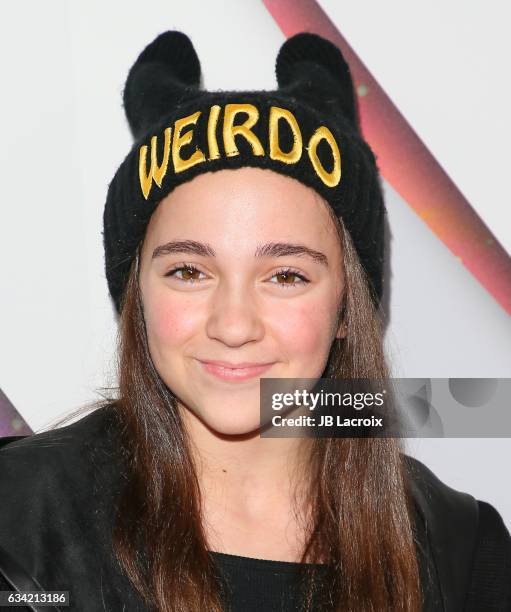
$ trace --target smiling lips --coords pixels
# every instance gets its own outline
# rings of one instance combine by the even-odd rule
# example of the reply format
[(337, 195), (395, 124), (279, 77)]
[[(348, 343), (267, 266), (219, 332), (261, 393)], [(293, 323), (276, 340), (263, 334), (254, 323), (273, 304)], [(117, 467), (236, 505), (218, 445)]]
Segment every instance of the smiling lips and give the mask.
[(200, 361), (201, 364), (205, 371), (223, 380), (240, 381), (252, 378), (260, 375), (274, 365), (274, 363), (267, 363), (261, 364), (244, 362), (237, 364), (231, 364), (227, 362), (217, 361)]

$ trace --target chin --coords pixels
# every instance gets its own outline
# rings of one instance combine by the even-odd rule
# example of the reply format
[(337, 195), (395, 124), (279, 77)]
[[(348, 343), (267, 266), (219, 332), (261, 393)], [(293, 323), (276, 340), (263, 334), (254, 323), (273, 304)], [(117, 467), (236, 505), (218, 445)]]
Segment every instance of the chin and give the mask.
[(214, 432), (219, 435), (226, 436), (236, 436), (259, 435), (259, 419), (256, 421), (250, 420), (252, 421), (245, 420), (240, 422), (211, 420), (212, 421), (207, 422), (207, 426)]
[(260, 426), (260, 411), (258, 402), (255, 406), (244, 405), (240, 403), (234, 404), (226, 402), (221, 405), (213, 403), (202, 405), (200, 411), (194, 412), (196, 417), (200, 419), (208, 428), (218, 434), (225, 435), (244, 435), (252, 433), (258, 434)]

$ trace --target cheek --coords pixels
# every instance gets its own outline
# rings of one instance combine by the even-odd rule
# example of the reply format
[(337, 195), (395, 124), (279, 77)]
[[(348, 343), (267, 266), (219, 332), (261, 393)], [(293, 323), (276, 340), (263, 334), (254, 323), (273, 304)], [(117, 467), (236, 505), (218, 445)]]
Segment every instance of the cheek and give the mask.
[[(332, 331), (334, 307), (333, 303), (330, 307), (323, 302), (311, 301), (303, 304), (290, 305), (284, 312), (280, 308), (273, 318), (273, 327), (278, 335), (281, 343), (287, 347), (290, 353), (300, 353), (305, 359), (314, 354), (321, 354), (330, 349)], [(285, 321), (284, 326), (281, 321)]]
[(200, 317), (196, 304), (193, 304), (183, 297), (179, 298), (167, 291), (155, 291), (151, 294), (146, 296), (144, 303), (144, 314), (150, 346), (161, 352), (181, 344), (192, 335), (197, 326), (197, 322)]

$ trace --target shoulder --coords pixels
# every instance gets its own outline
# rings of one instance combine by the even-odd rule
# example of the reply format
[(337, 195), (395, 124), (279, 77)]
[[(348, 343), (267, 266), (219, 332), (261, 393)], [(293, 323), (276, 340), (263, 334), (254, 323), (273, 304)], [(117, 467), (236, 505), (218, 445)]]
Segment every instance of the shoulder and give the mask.
[(101, 407), (67, 426), (0, 443), (0, 572), (13, 583), (17, 580), (25, 584), (28, 579), (51, 590), (66, 590), (66, 583), (78, 584), (83, 591), (100, 592), (98, 584), (107, 577), (100, 568), (110, 554), (108, 536), (116, 494), (120, 483), (116, 440), (110, 436), (116, 431), (114, 413), (110, 407)]
[(0, 459), (17, 457), (21, 460), (24, 456), (33, 455), (44, 456), (48, 458), (59, 455), (62, 451), (79, 451), (92, 440), (101, 440), (107, 432), (114, 427), (115, 413), (111, 405), (104, 405), (95, 409), (68, 425), (25, 436), (0, 437)]
[(41, 487), (52, 479), (73, 479), (76, 475), (77, 470), (90, 467), (90, 462), (103, 453), (107, 453), (112, 446), (112, 436), (117, 432), (115, 412), (112, 406), (106, 405), (95, 409), (69, 425), (25, 436), (13, 436), (6, 438), (0, 438), (0, 487), (7, 492), (12, 487), (12, 493), (19, 487), (28, 486)]
[(51, 506), (65, 503), (70, 505), (72, 500), (91, 500), (92, 489), (98, 484), (98, 478), (103, 478), (107, 473), (103, 467), (113, 464), (112, 459), (118, 446), (112, 438), (116, 431), (114, 410), (109, 406), (104, 406), (89, 413), (73, 423), (62, 427), (22, 437), (12, 437), (6, 440), (0, 439), (0, 495), (4, 501), (0, 510), (0, 523), (19, 513), (35, 514), (34, 507), (38, 506), (47, 512)]
[[(495, 602), (496, 609), (507, 609), (502, 605), (510, 605), (511, 551), (511, 537), (498, 511), (489, 503), (478, 500), (468, 493), (454, 489), (445, 483), (419, 460), (405, 455), (405, 467), (408, 482), (418, 517), (417, 526), (428, 548), (434, 570), (440, 586), (441, 596), (445, 610), (462, 610), (491, 609), (478, 606), (480, 599)], [(495, 559), (499, 559), (498, 572), (495, 565)]]
[(70, 591), (70, 597), (75, 603), (73, 609), (88, 610), (140, 610), (145, 609), (119, 567), (112, 548), (112, 532), (118, 497), (123, 485), (123, 465), (116, 409), (112, 405), (99, 408), (67, 426), (12, 440), (0, 447), (0, 578), (18, 590)]
[(474, 530), (474, 534), (482, 530), (490, 534), (503, 534), (510, 536), (501, 516), (495, 507), (485, 501), (479, 500), (467, 492), (460, 491), (446, 484), (429, 468), (419, 460), (408, 455), (404, 455), (405, 467), (408, 483), (417, 509), (426, 522), (431, 522), (435, 519), (444, 523), (456, 525), (456, 532), (465, 528)]
[(114, 410), (109, 406), (102, 406), (83, 416), (78, 420), (65, 426), (26, 436), (13, 436), (9, 438), (0, 439), (0, 494), (5, 501), (0, 508), (0, 519), (10, 511), (14, 512), (26, 507), (29, 499), (42, 505), (48, 505), (50, 499), (57, 500), (59, 495), (69, 498), (72, 493), (79, 498), (90, 494), (88, 487), (92, 484), (94, 475), (101, 473), (101, 464), (108, 464), (117, 445), (111, 436), (116, 432)]
[(499, 512), (490, 504), (484, 501), (478, 501), (479, 517), (476, 539), (476, 547), (471, 570), (471, 579), (467, 601), (467, 610), (475, 612), (481, 610), (511, 610), (511, 536)]

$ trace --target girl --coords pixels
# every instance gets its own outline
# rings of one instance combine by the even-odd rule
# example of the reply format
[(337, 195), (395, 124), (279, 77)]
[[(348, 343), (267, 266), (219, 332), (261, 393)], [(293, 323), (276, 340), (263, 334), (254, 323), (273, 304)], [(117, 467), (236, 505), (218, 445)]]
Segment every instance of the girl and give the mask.
[(107, 281), (119, 317), (119, 395), (70, 425), (24, 438), (5, 440), (0, 455), (0, 587), (15, 592), (40, 591), (26, 604), (35, 611), (43, 590), (68, 592), (70, 609), (191, 611), (310, 610), (393, 611), (510, 609), (511, 538), (495, 508), (443, 485), (425, 466), (405, 455), (397, 438), (269, 438), (260, 436), (260, 378), (387, 379), (379, 306), (383, 284), (383, 237), (385, 210), (375, 158), (360, 132), (350, 71), (337, 47), (316, 35), (303, 33), (286, 41), (275, 63), (279, 90), (254, 92), (206, 92), (200, 89), (200, 63), (189, 39), (180, 32), (165, 32), (143, 50), (129, 73), (123, 103), (136, 142), (110, 182), (104, 216), (104, 239)]

